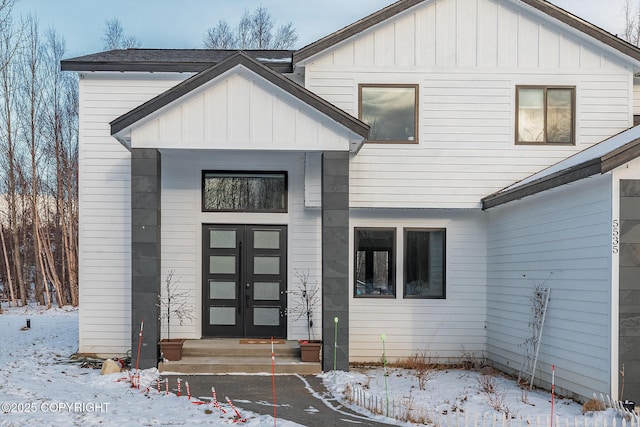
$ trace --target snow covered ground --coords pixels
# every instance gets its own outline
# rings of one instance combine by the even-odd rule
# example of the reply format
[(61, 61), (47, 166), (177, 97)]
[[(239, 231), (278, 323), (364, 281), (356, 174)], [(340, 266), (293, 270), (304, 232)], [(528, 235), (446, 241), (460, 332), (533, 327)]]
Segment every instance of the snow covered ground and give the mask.
[[(0, 426), (72, 426), (119, 425), (123, 426), (174, 425), (233, 425), (232, 410), (226, 416), (210, 405), (194, 405), (184, 396), (158, 394), (154, 386), (147, 394), (131, 388), (126, 373), (101, 376), (99, 370), (80, 367), (77, 363), (70, 363), (69, 356), (76, 351), (78, 332), (77, 311), (70, 308), (45, 310), (37, 307), (5, 309), (5, 314), (0, 315)], [(392, 400), (404, 402), (412, 407), (436, 408), (440, 413), (459, 409), (469, 413), (483, 414), (494, 411), (495, 401), (498, 397), (511, 416), (547, 416), (550, 412), (550, 397), (548, 393), (530, 392), (527, 401), (523, 402), (521, 391), (511, 380), (495, 375), (491, 381), (476, 371), (452, 370), (429, 372), (422, 391), (414, 372), (400, 369), (389, 369), (386, 377), (382, 368), (323, 373), (325, 384), (338, 396), (342, 396), (345, 389), (358, 389), (383, 397), (387, 389)], [(564, 417), (581, 417), (581, 405), (568, 400), (556, 401), (555, 413)], [(239, 408), (248, 426), (263, 426), (274, 425), (274, 420), (268, 415), (253, 414)], [(482, 391), (482, 380), (491, 382), (495, 389), (493, 405), (488, 394)], [(143, 371), (143, 383), (150, 384), (158, 375), (154, 370)], [(597, 417), (616, 417), (612, 410), (598, 414)], [(284, 427), (298, 425), (277, 419), (277, 424)], [(368, 412), (346, 402), (345, 405), (364, 413)], [(32, 329), (23, 330), (28, 318)], [(380, 416), (371, 414), (371, 418), (384, 419)]]

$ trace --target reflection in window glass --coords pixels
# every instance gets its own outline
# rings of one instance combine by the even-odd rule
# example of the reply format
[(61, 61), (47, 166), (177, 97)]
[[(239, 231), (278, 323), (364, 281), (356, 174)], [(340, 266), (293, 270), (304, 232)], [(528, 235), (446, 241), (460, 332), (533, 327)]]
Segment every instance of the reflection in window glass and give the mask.
[(445, 230), (405, 230), (404, 245), (404, 255), (405, 259), (404, 268), (404, 297), (431, 298), (445, 298)]
[(400, 85), (360, 85), (360, 119), (370, 126), (369, 141), (414, 142), (418, 140), (417, 123), (417, 85), (404, 86)]
[(574, 142), (574, 113), (575, 109), (574, 100), (575, 88), (543, 87), (517, 87), (517, 133), (516, 140), (520, 143), (539, 143), (543, 144), (560, 143), (570, 144)]
[(395, 296), (395, 289), (394, 276), (395, 230), (383, 229), (355, 229), (355, 296)]
[(203, 211), (210, 211), (287, 212), (287, 191), (286, 173), (282, 172), (274, 173), (247, 173), (225, 172), (204, 172), (203, 177)]

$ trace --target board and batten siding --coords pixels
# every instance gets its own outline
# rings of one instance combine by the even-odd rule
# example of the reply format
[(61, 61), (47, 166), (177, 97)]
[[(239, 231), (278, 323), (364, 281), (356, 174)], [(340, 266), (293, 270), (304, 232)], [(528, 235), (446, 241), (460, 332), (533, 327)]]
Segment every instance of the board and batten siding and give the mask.
[(611, 174), (598, 175), (497, 207), (489, 210), (487, 323), (488, 329), (487, 357), (498, 367), (509, 372), (518, 372), (521, 366), (524, 350), (523, 343), (533, 335), (529, 326), (531, 318), (533, 290), (537, 284), (543, 284), (551, 289), (535, 375), (536, 381), (548, 387), (551, 382), (551, 364), (555, 365), (555, 387), (559, 393), (589, 399), (594, 392), (615, 395), (611, 382), (612, 358), (611, 340), (612, 320), (612, 281), (611, 239), (612, 197)]
[(184, 75), (170, 77), (161, 74), (132, 76), (128, 75), (95, 73), (81, 74), (79, 86), (80, 106), (79, 125), (79, 296), (81, 309), (79, 315), (79, 352), (101, 356), (124, 355), (131, 347), (131, 279), (130, 152), (110, 135), (109, 122), (162, 92), (188, 76)]
[[(353, 297), (354, 263), (350, 262), (351, 293), (349, 321), (350, 334), (349, 349), (351, 362), (380, 362), (382, 355), (381, 335), (385, 334), (387, 361), (393, 362), (422, 354), (434, 361), (447, 362), (472, 358), (482, 359), (486, 344), (486, 231), (485, 216), (479, 211), (395, 210), (370, 210), (350, 209), (350, 254), (354, 258), (354, 227), (394, 227), (396, 231), (396, 298)], [(444, 228), (446, 232), (446, 252), (445, 259), (446, 299), (415, 299), (403, 298), (404, 253), (403, 244), (403, 228)]]
[[(192, 339), (201, 339), (202, 305), (202, 224), (264, 224), (287, 225), (287, 245), (288, 289), (295, 288), (298, 281), (296, 273), (308, 272), (310, 283), (321, 283), (321, 209), (305, 207), (305, 153), (264, 151), (250, 153), (238, 151), (161, 150), (162, 162), (162, 229), (162, 272), (163, 278), (170, 271), (174, 272), (180, 290), (189, 293), (194, 317), (182, 325), (172, 325), (172, 335)], [(288, 171), (288, 213), (226, 213), (202, 212), (202, 170)], [(306, 338), (306, 324), (304, 319), (288, 318), (287, 335), (289, 339)], [(316, 338), (320, 338), (321, 308), (317, 309), (314, 318)], [(289, 294), (289, 307), (293, 297)]]
[[(526, 6), (489, 0), (439, 0), (420, 4), (306, 60), (304, 64), (306, 87), (352, 115), (358, 117), (358, 83), (392, 83), (419, 84), (419, 144), (365, 144), (351, 163), (351, 207), (410, 208), (479, 208), (481, 198), (530, 175), (629, 127), (633, 122), (633, 75), (630, 64), (618, 53)], [(566, 146), (515, 145), (515, 89), (517, 85), (566, 85), (576, 87), (576, 145)]]

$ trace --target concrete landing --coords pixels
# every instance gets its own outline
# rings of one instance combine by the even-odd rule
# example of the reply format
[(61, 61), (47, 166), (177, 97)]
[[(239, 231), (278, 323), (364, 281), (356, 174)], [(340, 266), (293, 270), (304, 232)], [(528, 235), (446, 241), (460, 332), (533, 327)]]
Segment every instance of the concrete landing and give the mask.
[[(179, 361), (162, 361), (157, 368), (162, 372), (171, 372), (187, 374), (257, 373), (272, 373), (272, 347), (269, 340), (221, 339), (186, 340), (183, 347), (183, 358)], [(297, 341), (288, 341), (280, 340), (281, 343), (273, 345), (276, 374), (317, 374), (321, 372), (321, 363), (300, 362), (300, 351)]]

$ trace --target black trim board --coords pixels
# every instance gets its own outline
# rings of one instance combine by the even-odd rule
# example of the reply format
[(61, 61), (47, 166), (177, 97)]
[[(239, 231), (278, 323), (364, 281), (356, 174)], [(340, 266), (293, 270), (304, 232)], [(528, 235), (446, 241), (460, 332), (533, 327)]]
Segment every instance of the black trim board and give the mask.
[(640, 157), (640, 138), (637, 138), (617, 148), (602, 156), (591, 159), (574, 166), (559, 171), (522, 185), (515, 185), (515, 187), (502, 190), (486, 197), (481, 200), (482, 204), (482, 209), (485, 210), (516, 200), (592, 176), (598, 174), (604, 174), (628, 162)]
[(111, 129), (111, 135), (114, 135), (176, 100), (182, 97), (223, 73), (239, 65), (244, 67), (297, 98), (364, 138), (368, 138), (369, 132), (369, 126), (294, 82), (275, 72), (252, 58), (242, 51), (238, 51), (227, 59), (188, 79), (114, 120), (110, 123)]

